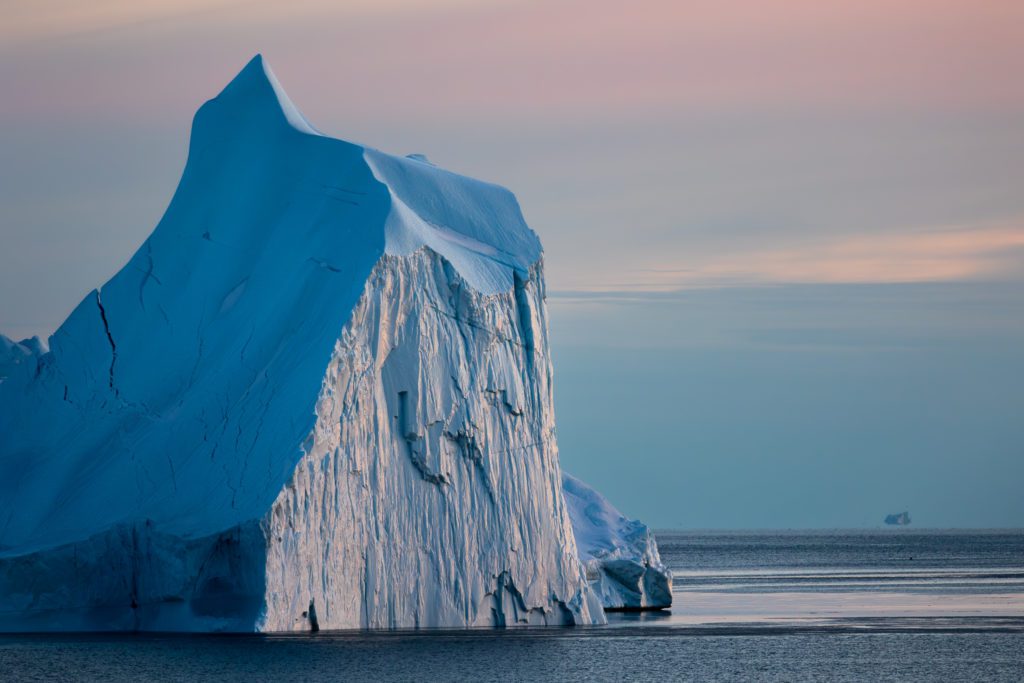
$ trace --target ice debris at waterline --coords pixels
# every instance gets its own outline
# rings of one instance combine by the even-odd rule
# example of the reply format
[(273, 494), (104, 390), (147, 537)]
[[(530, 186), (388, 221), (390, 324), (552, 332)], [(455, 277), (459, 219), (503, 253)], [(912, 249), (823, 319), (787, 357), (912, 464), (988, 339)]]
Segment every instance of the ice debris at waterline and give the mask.
[(321, 135), (296, 109), (258, 56), (225, 89), (196, 113), (184, 176), (161, 222), (126, 266), (100, 289), (89, 293), (48, 341), (0, 342), (0, 630), (302, 631), (315, 629), (600, 623), (603, 604), (586, 580), (563, 491), (555, 438), (541, 244), (524, 222), (514, 196), (503, 188), (446, 172), (418, 158), (401, 158)]
[(626, 611), (660, 609), (672, 606), (672, 574), (662, 563), (654, 537), (648, 527), (639, 521), (627, 519), (597, 492), (579, 480), (563, 472), (563, 493), (567, 504), (580, 558), (584, 562), (588, 577), (606, 609)]

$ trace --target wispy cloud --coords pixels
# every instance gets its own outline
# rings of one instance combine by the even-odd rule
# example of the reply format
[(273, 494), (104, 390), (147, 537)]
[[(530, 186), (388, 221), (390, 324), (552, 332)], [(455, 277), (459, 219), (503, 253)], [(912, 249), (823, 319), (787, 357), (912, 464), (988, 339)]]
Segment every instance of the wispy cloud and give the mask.
[(773, 284), (886, 284), (965, 281), (992, 279), (1018, 279), (1024, 277), (1024, 222), (1024, 218), (1011, 222), (980, 226), (953, 227), (883, 234), (849, 236), (790, 245), (783, 248), (730, 253), (710, 256), (701, 261), (677, 262), (667, 259), (622, 274), (608, 281), (579, 289), (592, 292), (609, 291), (643, 293), (661, 293), (694, 288), (747, 286)]

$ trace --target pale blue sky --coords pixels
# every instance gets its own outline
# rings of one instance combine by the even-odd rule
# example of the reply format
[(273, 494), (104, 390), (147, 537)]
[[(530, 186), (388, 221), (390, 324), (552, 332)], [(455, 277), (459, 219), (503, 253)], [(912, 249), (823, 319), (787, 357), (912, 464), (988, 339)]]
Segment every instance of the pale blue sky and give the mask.
[(184, 165), (191, 115), (255, 53), (262, 51), (295, 102), (321, 131), (398, 153), (423, 152), (440, 165), (513, 188), (545, 246), (563, 466), (606, 493), (623, 511), (657, 525), (695, 527), (866, 526), (907, 507), (922, 526), (1024, 526), (1024, 174), (1024, 10), (1019, 3), (958, 1), (715, 3), (549, 1), (327, 3), (201, 2), (144, 5), (111, 0), (11, 4), (0, 37), (0, 331), (14, 337), (50, 333), (87, 291), (115, 273), (156, 225)]

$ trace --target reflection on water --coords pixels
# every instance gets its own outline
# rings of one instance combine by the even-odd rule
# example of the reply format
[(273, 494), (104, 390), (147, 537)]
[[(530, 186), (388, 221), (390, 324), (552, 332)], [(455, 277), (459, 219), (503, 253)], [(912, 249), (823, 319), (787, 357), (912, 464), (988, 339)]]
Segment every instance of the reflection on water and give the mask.
[(662, 531), (657, 534), (664, 561), (676, 572), (675, 605), (670, 612), (611, 614), (608, 627), (373, 633), (325, 633), (297, 636), (0, 636), (0, 680), (146, 680), (289, 681), (366, 680), (581, 681), (602, 680), (875, 681), (1020, 680), (1024, 665), (1024, 532), (900, 532), (730, 533)]
[(750, 532), (698, 532), (664, 531), (657, 533), (663, 559), (674, 572), (674, 605), (671, 615), (659, 623), (674, 626), (759, 622), (765, 625), (840, 625), (846, 629), (856, 619), (862, 628), (891, 628), (883, 619), (941, 618), (946, 628), (963, 618), (965, 627), (978, 628), (986, 619), (1004, 629), (1007, 619), (1024, 619), (1024, 533), (1017, 531), (910, 531), (902, 529), (878, 531)]

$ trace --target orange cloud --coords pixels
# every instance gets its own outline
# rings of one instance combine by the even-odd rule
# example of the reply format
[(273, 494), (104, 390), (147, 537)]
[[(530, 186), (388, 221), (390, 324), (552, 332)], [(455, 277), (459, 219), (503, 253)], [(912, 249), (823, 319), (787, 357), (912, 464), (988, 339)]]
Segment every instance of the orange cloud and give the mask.
[(1017, 277), (1024, 274), (1024, 222), (1018, 224), (957, 228), (850, 237), (791, 246), (782, 249), (728, 254), (710, 258), (706, 262), (682, 264), (662, 262), (642, 271), (619, 287), (643, 291), (671, 291), (692, 287), (703, 287), (793, 283), (903, 283), (974, 280), (989, 278)]

